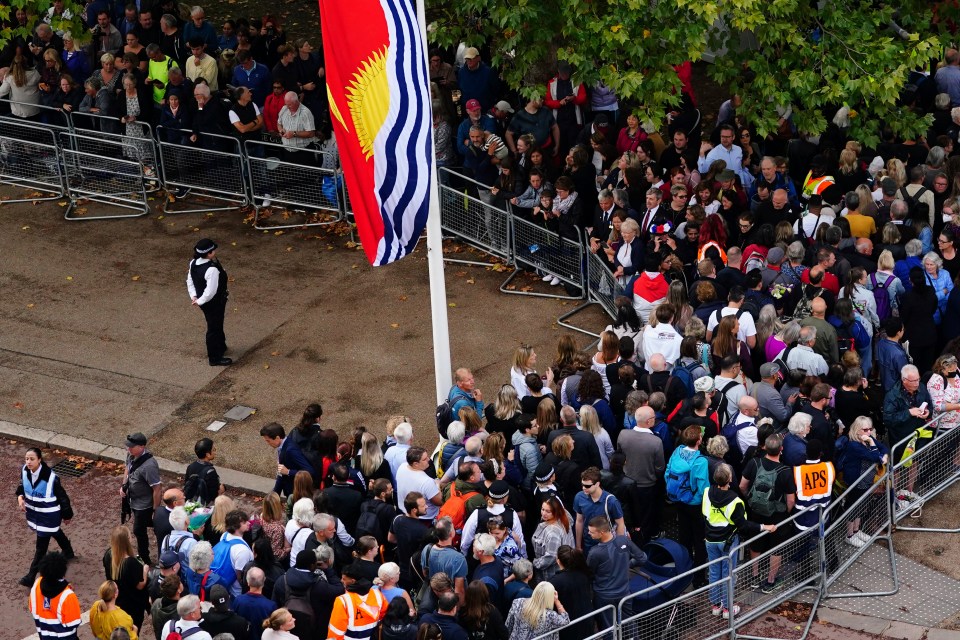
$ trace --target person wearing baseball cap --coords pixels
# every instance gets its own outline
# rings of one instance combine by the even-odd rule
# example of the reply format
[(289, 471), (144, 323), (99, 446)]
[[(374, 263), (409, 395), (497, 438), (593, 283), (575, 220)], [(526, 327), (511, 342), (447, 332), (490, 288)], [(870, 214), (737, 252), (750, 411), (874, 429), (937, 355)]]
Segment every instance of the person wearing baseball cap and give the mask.
[(459, 70), (457, 79), (461, 93), (461, 99), (464, 103), (472, 99), (478, 100), (484, 110), (489, 109), (497, 101), (499, 81), (497, 75), (492, 68), (482, 61), (478, 48), (470, 46), (466, 48), (463, 53), (464, 64)]
[(216, 257), (218, 245), (210, 239), (202, 239), (195, 245), (194, 258), (190, 261), (186, 281), (188, 293), (194, 305), (200, 308), (204, 315), (207, 324), (206, 339), (207, 354), (210, 366), (226, 366), (232, 364), (232, 359), (224, 356), (227, 348), (223, 326), (228, 295), (227, 274)]
[(492, 133), (496, 133), (497, 129), (497, 123), (493, 116), (484, 113), (479, 100), (475, 99), (469, 99), (464, 104), (466, 116), (458, 127), (456, 141), (458, 153), (462, 156), (466, 155), (470, 146), (470, 140), (469, 131), (472, 126), (479, 126), (485, 131)]
[(249, 628), (250, 624), (246, 619), (230, 609), (231, 600), (228, 589), (219, 583), (210, 588), (210, 601), (213, 607), (204, 614), (199, 627), (206, 631), (214, 638), (223, 633), (231, 634), (235, 638), (247, 638), (249, 634)]

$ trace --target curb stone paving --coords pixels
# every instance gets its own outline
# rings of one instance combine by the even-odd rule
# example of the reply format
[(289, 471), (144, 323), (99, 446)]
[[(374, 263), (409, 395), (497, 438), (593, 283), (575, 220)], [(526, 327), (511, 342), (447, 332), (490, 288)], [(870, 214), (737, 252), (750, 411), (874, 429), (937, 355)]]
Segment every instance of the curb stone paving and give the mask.
[[(65, 450), (72, 454), (82, 455), (97, 460), (108, 460), (121, 463), (125, 461), (126, 451), (121, 448), (86, 439), (6, 421), (0, 421), (0, 436), (46, 447), (53, 447)], [(232, 487), (248, 493), (264, 495), (272, 490), (274, 479), (268, 478), (217, 466), (217, 470), (224, 485)], [(156, 458), (161, 471), (181, 475), (185, 474), (186, 464), (158, 456)]]

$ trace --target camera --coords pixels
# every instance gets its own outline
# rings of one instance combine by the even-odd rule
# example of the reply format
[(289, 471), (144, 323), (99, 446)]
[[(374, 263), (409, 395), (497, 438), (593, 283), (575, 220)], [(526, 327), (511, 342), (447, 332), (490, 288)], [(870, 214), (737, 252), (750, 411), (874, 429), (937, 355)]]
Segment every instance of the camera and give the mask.
[(92, 35), (95, 37), (100, 37), (103, 35), (103, 31), (100, 25), (98, 23), (98, 25), (94, 27), (92, 31)]

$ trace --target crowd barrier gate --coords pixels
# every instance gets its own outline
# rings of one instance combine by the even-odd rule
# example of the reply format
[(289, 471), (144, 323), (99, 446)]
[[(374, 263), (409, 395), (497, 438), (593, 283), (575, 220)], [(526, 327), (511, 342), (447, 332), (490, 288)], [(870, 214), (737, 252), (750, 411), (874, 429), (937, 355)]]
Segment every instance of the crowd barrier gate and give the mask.
[[(239, 140), (235, 137), (212, 134), (202, 134), (203, 140), (198, 142), (206, 146), (194, 146), (189, 140), (191, 132), (158, 127), (162, 181), (168, 193), (161, 210), (166, 214), (202, 213), (240, 209), (248, 204), (243, 160)], [(189, 201), (191, 208), (172, 210), (174, 202)]]
[(612, 272), (600, 256), (585, 249), (586, 263), (587, 301), (572, 310), (558, 317), (557, 325), (597, 338), (601, 337), (599, 333), (584, 329), (568, 322), (570, 318), (595, 305), (599, 305), (612, 319), (616, 317), (615, 299), (623, 293), (623, 288), (613, 276)]
[[(149, 213), (146, 182), (140, 161), (128, 158), (137, 151), (127, 143), (114, 140), (94, 140), (95, 147), (90, 148), (91, 140), (75, 134), (60, 133), (61, 151), (67, 177), (69, 204), (63, 217), (68, 220), (94, 220), (139, 217)], [(85, 200), (133, 211), (132, 213), (85, 215), (78, 212), (78, 205)]]
[[(285, 158), (285, 148), (281, 145), (264, 141), (247, 140), (244, 145), (247, 167), (246, 173), (251, 199), (255, 212), (254, 227), (258, 229), (281, 229), (322, 226), (336, 223), (343, 219), (341, 197), (344, 192), (342, 175), (338, 168), (338, 160), (335, 156), (309, 148), (297, 152), (307, 164), (294, 163)], [(314, 213), (314, 221), (262, 225), (261, 211), (265, 208), (268, 196), (272, 203), (284, 204), (293, 207), (303, 207), (305, 215), (312, 215), (305, 210), (328, 211), (335, 217), (330, 220), (319, 220)]]
[[(438, 168), (438, 176), (442, 177), (438, 185), (441, 215), (441, 226), (442, 230), (491, 255), (511, 263), (513, 256), (511, 241), (513, 217), (510, 212), (487, 203), (480, 198), (480, 193), (489, 193), (489, 187), (472, 179), (447, 168)], [(449, 258), (445, 256), (443, 260), (450, 262), (488, 267), (490, 263), (474, 260)], [(350, 211), (349, 202), (345, 202), (345, 211)]]
[(56, 132), (44, 126), (8, 117), (0, 117), (0, 183), (50, 194), (51, 195), (4, 200), (0, 204), (60, 199), (66, 195), (64, 169), (56, 137)]
[[(578, 618), (571, 620), (564, 626), (557, 628), (535, 637), (531, 640), (548, 640), (554, 637), (554, 635), (561, 631), (568, 630), (579, 625), (585, 625), (592, 629), (592, 632), (582, 637), (582, 640), (613, 640), (617, 637), (616, 610), (613, 605), (607, 605)], [(599, 628), (597, 623), (601, 614), (605, 614), (610, 615), (614, 623), (609, 626)]]
[[(502, 284), (499, 290), (504, 293), (570, 300), (584, 299), (587, 294), (584, 285), (584, 244), (579, 240), (572, 240), (522, 218), (513, 215), (512, 222), (512, 247), (514, 270)], [(577, 295), (544, 293), (509, 288), (512, 281), (522, 271), (521, 264), (553, 276), (581, 292)]]
[[(125, 125), (116, 117), (93, 114), (76, 114), (70, 117), (70, 131), (73, 135), (69, 140), (74, 145), (73, 150), (88, 153), (113, 152), (116, 142), (127, 146), (123, 149), (124, 157), (141, 163), (149, 192), (158, 190), (160, 186), (159, 165), (153, 129), (148, 123), (137, 121), (131, 124), (141, 127), (144, 135), (128, 135), (125, 131)], [(98, 129), (84, 129), (76, 126), (77, 116), (81, 119), (86, 118), (89, 122), (98, 124)], [(115, 127), (112, 131), (108, 125)]]

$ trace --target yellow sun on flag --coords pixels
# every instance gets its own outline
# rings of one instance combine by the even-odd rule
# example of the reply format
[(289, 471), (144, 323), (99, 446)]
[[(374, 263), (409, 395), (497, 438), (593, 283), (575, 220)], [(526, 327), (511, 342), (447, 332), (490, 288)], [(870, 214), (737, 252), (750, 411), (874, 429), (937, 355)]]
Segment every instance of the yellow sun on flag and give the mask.
[[(387, 49), (385, 46), (381, 51), (375, 52), (365, 61), (360, 66), (354, 74), (353, 80), (346, 89), (345, 93), (359, 143), (367, 159), (372, 158), (374, 141), (386, 119), (390, 104), (390, 94), (386, 67), (387, 59)], [(334, 116), (342, 121), (339, 112)]]

